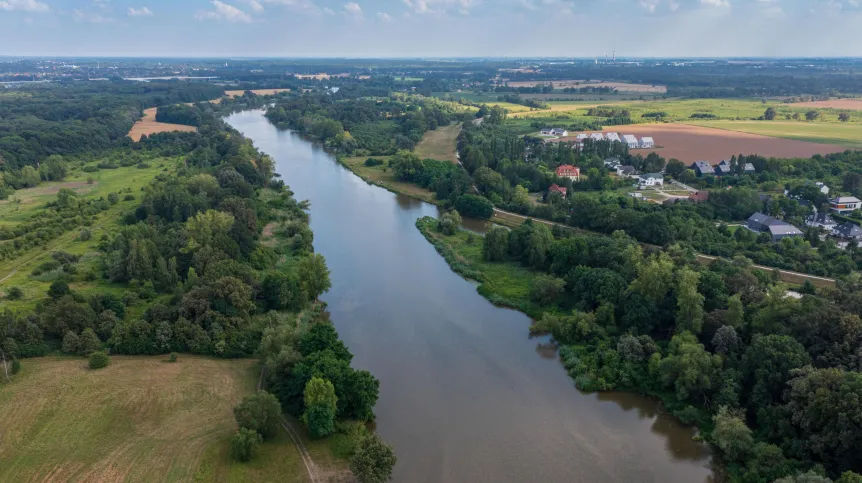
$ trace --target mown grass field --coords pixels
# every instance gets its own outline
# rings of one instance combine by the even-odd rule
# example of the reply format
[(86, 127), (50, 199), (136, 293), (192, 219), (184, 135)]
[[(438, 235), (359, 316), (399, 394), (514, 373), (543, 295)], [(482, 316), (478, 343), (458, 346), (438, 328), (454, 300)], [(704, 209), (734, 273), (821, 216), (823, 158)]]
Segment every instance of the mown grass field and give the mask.
[[(12, 226), (25, 221), (46, 208), (47, 203), (56, 200), (57, 192), (63, 188), (73, 189), (84, 199), (107, 197), (110, 192), (119, 193), (119, 202), (97, 216), (96, 221), (88, 228), (93, 236), (88, 240), (79, 240), (80, 228), (68, 231), (41, 247), (34, 247), (19, 254), (16, 258), (0, 261), (0, 297), (12, 286), (23, 289), (24, 297), (17, 301), (3, 300), (3, 307), (18, 310), (32, 310), (38, 301), (44, 298), (51, 283), (60, 275), (59, 271), (51, 272), (36, 277), (31, 275), (32, 270), (50, 258), (52, 251), (62, 251), (83, 257), (77, 265), (78, 271), (95, 270), (100, 262), (101, 254), (95, 249), (103, 234), (110, 233), (120, 226), (121, 213), (137, 207), (143, 194), (140, 189), (150, 183), (157, 174), (173, 170), (180, 160), (171, 158), (156, 158), (145, 160), (149, 167), (142, 169), (133, 166), (114, 169), (103, 169), (93, 173), (86, 173), (77, 168), (62, 182), (46, 183), (36, 187), (17, 191), (7, 200), (0, 202), (0, 225)], [(73, 290), (85, 295), (95, 291), (112, 291), (119, 296), (123, 295), (125, 286), (112, 284), (97, 278), (91, 281), (79, 281), (70, 285)], [(134, 196), (133, 200), (124, 200), (127, 195)], [(93, 183), (89, 184), (86, 178), (93, 178)]]
[(457, 164), (458, 160), (456, 149), (457, 138), (461, 129), (460, 124), (456, 123), (448, 126), (439, 127), (435, 130), (426, 132), (421, 142), (415, 146), (415, 151), (421, 158), (426, 159), (447, 160)]
[(813, 122), (773, 121), (706, 121), (702, 122), (692, 123), (701, 126), (762, 135), (788, 139), (843, 146), (854, 149), (862, 149), (862, 123), (835, 123)]
[(256, 389), (258, 365), (254, 360), (220, 360), (182, 355), (177, 363), (167, 363), (165, 357), (113, 357), (109, 367), (97, 371), (89, 370), (82, 358), (45, 358), (24, 360), (22, 370), (10, 383), (0, 387), (0, 461), (0, 481), (203, 481), (305, 481), (304, 468), (295, 447), (281, 440), (266, 444), (261, 458), (248, 465), (235, 464), (225, 457), (227, 440), (236, 428), (231, 408)]

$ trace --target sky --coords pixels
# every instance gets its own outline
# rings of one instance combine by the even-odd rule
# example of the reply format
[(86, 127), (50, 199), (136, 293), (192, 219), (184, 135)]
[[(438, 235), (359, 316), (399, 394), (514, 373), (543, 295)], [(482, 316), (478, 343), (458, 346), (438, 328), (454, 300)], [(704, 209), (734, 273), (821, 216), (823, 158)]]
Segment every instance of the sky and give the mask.
[(352, 0), (0, 0), (0, 55), (95, 56), (308, 57), (600, 57), (616, 50), (617, 57), (830, 56), (862, 56), (862, 0)]

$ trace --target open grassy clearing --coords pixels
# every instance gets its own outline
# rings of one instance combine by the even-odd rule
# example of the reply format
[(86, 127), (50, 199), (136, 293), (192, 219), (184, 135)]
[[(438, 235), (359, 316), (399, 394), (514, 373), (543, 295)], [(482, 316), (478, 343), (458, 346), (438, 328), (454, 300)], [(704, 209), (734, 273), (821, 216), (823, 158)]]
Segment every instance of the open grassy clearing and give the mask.
[(451, 125), (439, 127), (435, 130), (426, 132), (421, 142), (416, 145), (415, 151), (421, 158), (426, 159), (448, 160), (454, 163), (458, 162), (456, 147), (457, 138), (460, 132), (460, 124), (456, 123)]
[(762, 135), (815, 143), (832, 144), (854, 149), (862, 149), (862, 123), (833, 123), (811, 122), (775, 121), (707, 121), (692, 123), (701, 126)]
[[(22, 372), (0, 390), (0, 425), (4, 430), (0, 435), (0, 481), (194, 481), (204, 455), (212, 445), (222, 445), (236, 428), (231, 408), (254, 390), (257, 380), (257, 362), (250, 360), (218, 360), (182, 355), (177, 363), (167, 363), (164, 357), (113, 357), (111, 365), (99, 371), (88, 370), (85, 359), (71, 358), (25, 359)], [(289, 444), (267, 449), (278, 454), (271, 462), (286, 470), (301, 465), (298, 454)], [(223, 458), (208, 459), (231, 467)], [(200, 478), (196, 481), (226, 481), (221, 479)]]
[(508, 86), (514, 88), (527, 87), (531, 88), (540, 85), (546, 85), (551, 83), (555, 89), (576, 88), (597, 87), (595, 88), (607, 87), (615, 89), (621, 92), (656, 93), (662, 94), (667, 92), (667, 87), (662, 85), (652, 85), (622, 82), (594, 80), (569, 80), (525, 81), (511, 81), (507, 82)]
[(862, 110), (862, 99), (831, 99), (833, 100), (819, 101), (815, 101), (799, 103), (793, 103), (792, 106), (815, 108), (825, 108), (843, 110)]
[[(283, 92), (290, 92), (290, 89), (284, 88), (277, 89), (261, 89), (251, 90), (252, 93), (256, 95), (272, 95)], [(241, 96), (247, 91), (243, 90), (225, 90), (225, 95), (232, 98)]]
[(157, 133), (178, 131), (189, 132), (195, 132), (198, 128), (191, 126), (159, 122), (155, 121), (157, 108), (145, 109), (143, 118), (135, 123), (128, 134), (131, 139), (136, 142), (140, 140), (143, 136)]
[(390, 191), (402, 194), (431, 203), (436, 203), (436, 198), (434, 193), (417, 185), (396, 180), (392, 171), (387, 168), (385, 161), (388, 157), (372, 156), (372, 158), (384, 160), (384, 164), (376, 166), (370, 167), (364, 165), (365, 161), (370, 157), (340, 157), (339, 162), (367, 182), (380, 186)]

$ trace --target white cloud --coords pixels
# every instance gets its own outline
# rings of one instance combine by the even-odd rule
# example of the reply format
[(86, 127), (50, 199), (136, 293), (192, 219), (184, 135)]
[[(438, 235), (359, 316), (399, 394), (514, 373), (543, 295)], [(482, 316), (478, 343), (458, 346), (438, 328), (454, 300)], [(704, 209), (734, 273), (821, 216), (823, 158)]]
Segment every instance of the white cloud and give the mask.
[(50, 9), (47, 4), (34, 0), (0, 0), (0, 10), (9, 11), (20, 11), (37, 13), (48, 12)]
[(651, 13), (655, 12), (658, 4), (657, 0), (640, 0), (639, 5), (646, 10)]
[(234, 6), (222, 2), (218, 0), (210, 0), (215, 10), (209, 11), (200, 11), (196, 13), (194, 17), (199, 20), (222, 20), (233, 23), (250, 23), (253, 21), (252, 17), (245, 12)]
[(393, 19), (392, 18), (388, 13), (382, 12), (380, 12), (375, 15), (379, 18), (379, 19), (385, 22), (389, 22)]
[(144, 17), (153, 16), (153, 12), (147, 7), (145, 6), (138, 9), (131, 7), (128, 8), (127, 15), (131, 17)]
[(328, 7), (325, 7), (322, 11), (328, 15), (335, 15), (335, 11), (332, 9)]
[(847, 3), (852, 6), (854, 7), (858, 7), (860, 4), (861, 3), (857, 0), (847, 0)]
[(729, 0), (699, 0), (702, 5), (713, 7), (718, 7), (722, 8), (726, 7), (730, 7)]
[(247, 3), (253, 12), (260, 13), (264, 11), (264, 7), (263, 6), (259, 1), (255, 0), (247, 0), (246, 4)]
[[(471, 8), (478, 4), (480, 0), (401, 0), (414, 12), (420, 14), (433, 14), (444, 13), (452, 10), (456, 10), (462, 14), (468, 14)], [(529, 2), (521, 2), (524, 6), (533, 5)]]
[(349, 2), (344, 5), (344, 10), (347, 14), (359, 17), (363, 14), (361, 6), (355, 2)]
[(72, 14), (75, 21), (79, 22), (95, 24), (105, 24), (115, 22), (115, 18), (104, 16), (98, 13), (94, 12), (77, 9), (75, 9)]

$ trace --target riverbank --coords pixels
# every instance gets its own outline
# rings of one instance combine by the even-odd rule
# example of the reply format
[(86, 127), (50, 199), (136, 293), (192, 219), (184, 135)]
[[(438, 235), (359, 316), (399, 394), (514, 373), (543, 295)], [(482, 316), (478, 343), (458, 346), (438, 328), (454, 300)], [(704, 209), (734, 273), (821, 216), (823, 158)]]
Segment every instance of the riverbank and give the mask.
[[(434, 193), (415, 184), (396, 180), (394, 174), (388, 167), (386, 162), (389, 157), (383, 156), (357, 157), (336, 156), (336, 159), (340, 164), (368, 183), (372, 185), (378, 186), (396, 194), (402, 194), (432, 204), (440, 204)], [(378, 159), (383, 163), (375, 166), (369, 166), (365, 164), (368, 159)]]

